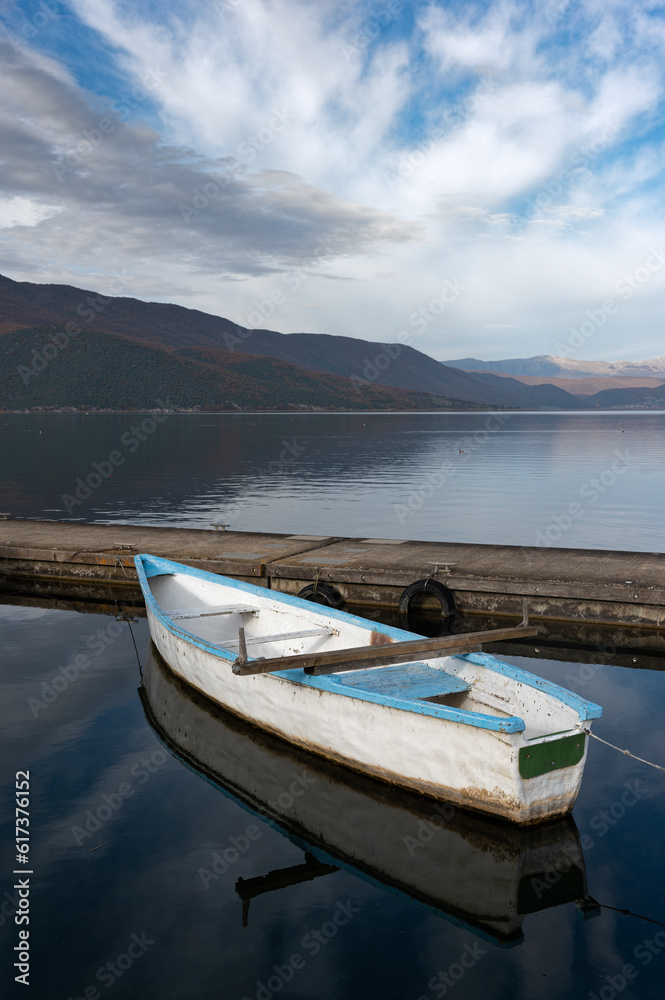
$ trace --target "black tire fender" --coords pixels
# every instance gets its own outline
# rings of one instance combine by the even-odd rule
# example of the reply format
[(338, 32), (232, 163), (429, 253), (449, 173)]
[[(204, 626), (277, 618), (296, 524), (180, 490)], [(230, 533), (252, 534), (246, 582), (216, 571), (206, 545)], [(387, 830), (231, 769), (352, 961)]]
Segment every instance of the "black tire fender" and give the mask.
[(441, 617), (446, 617), (455, 611), (455, 600), (453, 592), (446, 586), (431, 578), (417, 581), (406, 587), (400, 598), (399, 609), (401, 614), (409, 614), (411, 601), (415, 595), (424, 593), (433, 595), (438, 599), (441, 605)]
[(333, 585), (323, 582), (318, 582), (305, 586), (297, 595), (298, 598), (322, 604), (332, 608), (338, 609), (343, 606), (345, 602), (340, 592)]

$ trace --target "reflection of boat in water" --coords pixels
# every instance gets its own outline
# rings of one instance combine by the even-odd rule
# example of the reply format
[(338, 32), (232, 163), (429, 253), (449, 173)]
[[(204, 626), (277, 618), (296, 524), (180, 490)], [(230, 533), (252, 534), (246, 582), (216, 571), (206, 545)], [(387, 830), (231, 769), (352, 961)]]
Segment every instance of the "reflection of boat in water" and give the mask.
[(585, 913), (596, 905), (587, 896), (584, 860), (577, 828), (571, 817), (538, 827), (521, 828), (448, 805), (431, 803), (416, 794), (391, 788), (381, 782), (340, 769), (264, 733), (224, 711), (174, 676), (151, 642), (143, 677), (142, 699), (153, 729), (180, 759), (245, 808), (265, 819), (305, 852), (305, 863), (250, 879), (239, 879), (236, 888), (242, 900), (245, 920), (250, 898), (272, 889), (317, 877), (340, 867), (498, 943), (520, 943), (522, 919), (527, 914), (572, 901)]

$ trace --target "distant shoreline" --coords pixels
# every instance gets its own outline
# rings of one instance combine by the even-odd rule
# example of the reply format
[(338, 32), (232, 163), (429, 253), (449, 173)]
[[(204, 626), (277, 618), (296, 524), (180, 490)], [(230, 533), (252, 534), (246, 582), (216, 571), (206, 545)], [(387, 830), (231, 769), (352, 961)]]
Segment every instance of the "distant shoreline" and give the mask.
[[(344, 413), (354, 414), (369, 413), (397, 413), (401, 414), (420, 413), (456, 413), (479, 412), (544, 412), (492, 407), (469, 406), (464, 408), (412, 409), (387, 409), (383, 410), (371, 409), (318, 408), (278, 409), (247, 409), (203, 410), (169, 408), (169, 409), (154, 408), (81, 410), (65, 409), (44, 409), (40, 408), (13, 410), (0, 410), (0, 415), (20, 414), (67, 415), (102, 415), (144, 413), (160, 413), (170, 415), (236, 415), (287, 414), (296, 415)], [(563, 410), (559, 412), (572, 412)]]
[(70, 416), (128, 414), (148, 414), (159, 413), (170, 415), (210, 416), (215, 415), (276, 415), (348, 414), (460, 414), (476, 412), (489, 413), (531, 413), (540, 414), (549, 413), (578, 415), (582, 414), (595, 415), (614, 413), (654, 413), (665, 412), (665, 407), (642, 407), (638, 406), (606, 408), (597, 410), (584, 408), (577, 410), (555, 409), (516, 408), (492, 406), (470, 406), (464, 408), (412, 409), (366, 409), (322, 408), (246, 409), (207, 410), (186, 408), (86, 409), (51, 409), (41, 408), (10, 410), (0, 410), (0, 415), (66, 415)]

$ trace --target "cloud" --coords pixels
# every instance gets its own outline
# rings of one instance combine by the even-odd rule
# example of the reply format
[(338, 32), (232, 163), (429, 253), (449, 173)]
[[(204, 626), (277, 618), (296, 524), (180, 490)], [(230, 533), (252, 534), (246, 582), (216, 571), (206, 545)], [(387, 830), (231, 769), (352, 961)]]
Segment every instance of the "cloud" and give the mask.
[(57, 206), (40, 205), (29, 198), (18, 196), (0, 200), (0, 229), (24, 226), (32, 227), (60, 211)]
[(431, 3), (420, 17), (420, 26), (425, 35), (425, 45), (428, 52), (437, 59), (444, 74), (453, 70), (493, 75), (513, 71), (518, 65), (522, 76), (532, 75), (538, 60), (536, 52), (540, 38), (536, 25), (528, 21), (528, 8), (523, 4), (511, 3), (501, 0), (482, 13), (472, 7), (465, 15)]
[[(0, 123), (4, 224), (0, 271), (94, 286), (103, 271), (126, 267), (133, 277), (127, 294), (175, 299), (241, 321), (276, 287), (289, 293), (270, 323), (281, 331), (314, 329), (384, 341), (409, 328), (409, 316), (438, 295), (445, 279), (465, 281), (468, 290), (412, 343), (437, 357), (487, 353), (496, 319), (513, 328), (511, 354), (546, 353), (629, 270), (640, 265), (663, 227), (663, 76), (665, 29), (647, 1), (609, 0), (534, 5), (526, 0), (498, 0), (487, 6), (389, 0), (375, 9), (354, 1), (315, 4), (302, 0), (249, 0), (136, 6), (109, 0), (71, 0), (66, 35), (49, 24), (26, 46), (14, 46), (1, 70), (5, 102)], [(659, 338), (664, 286), (659, 273), (589, 346), (600, 355), (633, 343), (636, 324), (646, 340)], [(104, 117), (114, 126), (97, 142)]]
[[(39, 254), (73, 266), (113, 233), (126, 252), (157, 267), (165, 256), (182, 261), (183, 269), (212, 275), (245, 276), (367, 252), (387, 244), (419, 240), (421, 226), (372, 207), (342, 199), (287, 170), (254, 170), (238, 157), (209, 158), (190, 149), (164, 144), (156, 131), (145, 125), (124, 122), (112, 108), (100, 105), (59, 72), (50, 61), (4, 43), (2, 47), (2, 89), (10, 98), (0, 118), (0, 143), (4, 151), (0, 182), (8, 196), (2, 218), (20, 227), (13, 234), (14, 267), (22, 261), (27, 267)], [(278, 109), (255, 137), (255, 146), (247, 144), (246, 158), (290, 126), (289, 114)]]

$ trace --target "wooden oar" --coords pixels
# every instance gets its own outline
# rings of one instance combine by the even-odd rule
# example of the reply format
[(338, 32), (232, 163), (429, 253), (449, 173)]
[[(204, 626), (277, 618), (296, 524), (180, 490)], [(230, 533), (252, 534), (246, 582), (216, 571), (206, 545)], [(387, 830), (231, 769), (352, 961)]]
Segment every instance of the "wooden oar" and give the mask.
[(364, 667), (408, 662), (423, 656), (452, 655), (480, 651), (482, 642), (513, 639), (538, 635), (535, 627), (520, 625), (509, 628), (431, 638), (421, 638), (382, 645), (370, 645), (358, 647), (269, 658), (258, 658), (243, 662), (239, 656), (233, 664), (233, 673), (242, 676), (300, 668), (304, 668), (305, 672), (317, 675), (359, 669)]

